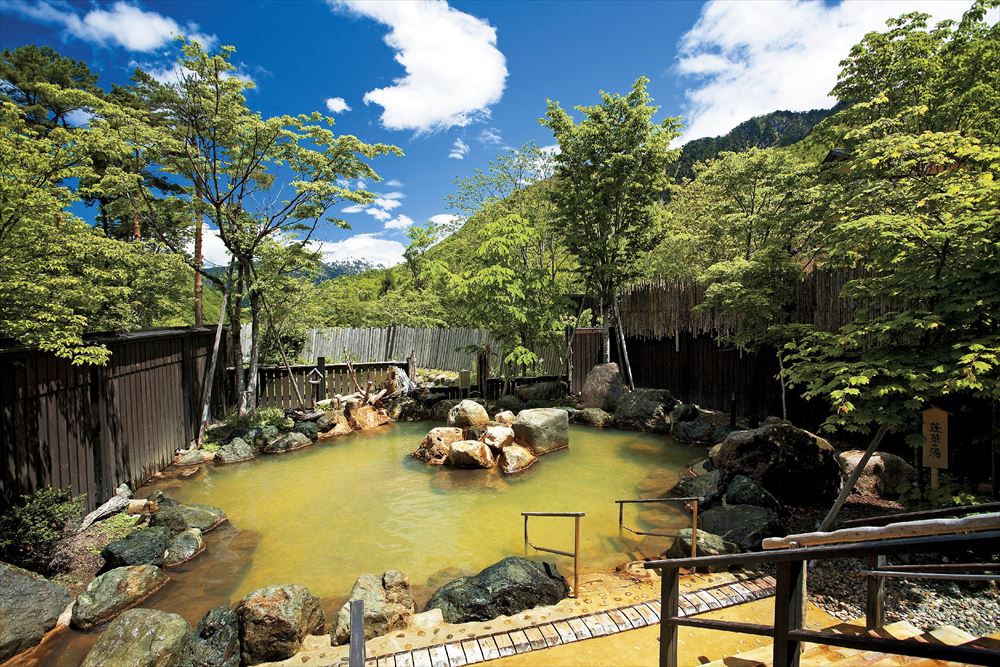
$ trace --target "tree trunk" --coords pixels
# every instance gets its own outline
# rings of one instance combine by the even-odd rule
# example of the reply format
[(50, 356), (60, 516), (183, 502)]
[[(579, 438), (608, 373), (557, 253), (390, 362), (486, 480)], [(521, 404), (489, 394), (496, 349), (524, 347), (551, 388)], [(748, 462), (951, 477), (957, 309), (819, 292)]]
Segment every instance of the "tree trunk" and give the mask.
[(788, 417), (787, 404), (787, 389), (785, 377), (785, 370), (783, 364), (783, 358), (780, 347), (777, 352), (777, 357), (779, 364), (779, 381), (781, 390), (782, 412), (782, 419), (787, 421)]
[(141, 235), (139, 221), (139, 217), (138, 210), (133, 212), (132, 227), (132, 231), (133, 241), (141, 241)]
[(622, 366), (625, 380), (629, 388), (634, 390), (635, 387), (630, 364), (624, 333), (619, 310), (617, 294), (613, 298), (615, 322), (621, 353)]
[[(200, 272), (203, 266), (202, 248), (203, 238), (203, 217), (199, 211), (196, 217), (194, 245), (194, 262), (195, 266), (194, 283), (194, 310), (195, 326), (203, 326), (203, 277)], [(200, 188), (197, 188), (197, 197), (200, 202), (202, 196)]]
[(234, 389), (238, 415), (244, 414), (245, 396), (245, 384), (241, 338), (241, 313), (243, 297), (243, 286), (238, 260), (232, 260), (233, 265), (231, 269), (236, 276), (229, 308), (230, 335), (234, 358)]
[(603, 296), (600, 303), (600, 312), (602, 331), (602, 362), (606, 364), (610, 362), (610, 335), (608, 319), (607, 319), (605, 311), (605, 302)]
[[(211, 358), (202, 385), (202, 395), (199, 415), (200, 415), (199, 427), (196, 437), (196, 444), (200, 447), (203, 439), (205, 427), (209, 416), (212, 392), (214, 385), (215, 370), (217, 363), (222, 336), (222, 332), (227, 310), (227, 302), (231, 286), (231, 281), (227, 284), (223, 294), (220, 306), (219, 318), (216, 331)], [(239, 375), (239, 369), (235, 372)]]
[(259, 358), (261, 330), (260, 326), (261, 296), (253, 278), (248, 271), (247, 276), (247, 283), (253, 286), (249, 290), (249, 300), (251, 315), (251, 341), (247, 383), (245, 394), (244, 413), (251, 414), (256, 411), (256, 399), (258, 380)]

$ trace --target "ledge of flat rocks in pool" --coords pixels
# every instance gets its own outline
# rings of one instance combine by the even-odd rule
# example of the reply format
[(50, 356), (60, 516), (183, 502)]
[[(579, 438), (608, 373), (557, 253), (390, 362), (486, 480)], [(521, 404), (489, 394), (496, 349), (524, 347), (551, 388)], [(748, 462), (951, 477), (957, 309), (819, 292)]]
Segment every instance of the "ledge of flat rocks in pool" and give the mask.
[(53, 628), (70, 601), (71, 595), (69, 591), (37, 574), (0, 561), (0, 639), (0, 662), (36, 645), (48, 631)]
[(565, 580), (559, 573), (555, 565), (547, 562), (537, 562), (518, 557), (508, 557), (486, 568), (475, 576), (458, 578), (444, 585), (433, 594), (427, 605), (427, 609), (441, 608), (443, 619), (450, 623), (459, 623), (490, 620), (499, 616), (514, 614), (537, 606), (554, 604), (568, 596), (569, 588)]
[(71, 625), (78, 629), (88, 629), (116, 617), (125, 610), (135, 606), (166, 584), (169, 578), (160, 568), (152, 565), (137, 565), (112, 569), (98, 576), (89, 583), (85, 592), (80, 594), (73, 607)]
[(118, 616), (100, 636), (84, 660), (81, 667), (161, 667), (181, 664), (189, 644), (191, 629), (188, 623), (178, 614), (148, 609), (131, 609)]

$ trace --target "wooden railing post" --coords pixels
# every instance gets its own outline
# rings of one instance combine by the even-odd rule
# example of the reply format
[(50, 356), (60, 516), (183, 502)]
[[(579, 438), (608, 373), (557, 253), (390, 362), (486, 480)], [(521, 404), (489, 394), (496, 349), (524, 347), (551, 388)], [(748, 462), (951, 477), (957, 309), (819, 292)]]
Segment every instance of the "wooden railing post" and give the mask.
[(327, 399), (326, 359), (325, 356), (317, 356), (317, 369), (320, 373), (319, 382), (316, 387), (318, 394), (315, 402)]
[(574, 549), (573, 555), (574, 561), (574, 575), (573, 598), (579, 598), (579, 569), (578, 562), (580, 550), (580, 516), (575, 516), (575, 526)]
[[(881, 628), (884, 624), (884, 612), (885, 578), (871, 574), (866, 575), (867, 592), (866, 613), (866, 629), (872, 629)], [(881, 569), (886, 563), (886, 556), (882, 555), (868, 556), (867, 563), (870, 571)]]
[(773, 653), (773, 667), (798, 667), (801, 653), (801, 641), (789, 638), (789, 632), (801, 629), (804, 617), (806, 561), (785, 561), (776, 563), (776, 585), (774, 618)]
[(678, 626), (672, 621), (678, 616), (679, 592), (679, 568), (663, 568), (661, 575), (661, 608), (659, 662), (659, 667), (678, 667)]
[(351, 620), (350, 627), (349, 654), (349, 667), (364, 667), (366, 655), (364, 624), (364, 604), (363, 600), (352, 600), (350, 604), (350, 616)]

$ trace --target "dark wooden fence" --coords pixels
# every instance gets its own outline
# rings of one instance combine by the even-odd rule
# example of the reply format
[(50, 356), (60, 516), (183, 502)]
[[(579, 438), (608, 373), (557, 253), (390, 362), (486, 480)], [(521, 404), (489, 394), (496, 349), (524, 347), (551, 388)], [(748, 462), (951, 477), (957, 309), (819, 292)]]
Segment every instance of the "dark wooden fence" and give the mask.
[[(322, 367), (318, 361), (317, 364), (295, 365), (291, 366), (291, 375), (284, 366), (261, 367), (258, 372), (258, 384), (257, 399), (259, 407), (276, 407), (287, 409), (298, 408), (298, 397), (294, 388), (297, 385), (306, 405), (311, 406), (314, 400), (331, 397), (337, 394), (346, 395), (357, 391), (350, 379), (347, 364), (326, 364)], [(365, 389), (367, 382), (371, 380), (376, 392), (382, 387), (389, 373), (389, 368), (395, 366), (407, 371), (407, 361), (382, 361), (352, 364), (361, 388)], [(326, 370), (322, 374), (326, 384), (313, 383), (309, 380), (320, 380), (320, 374), (312, 371), (322, 369)], [(321, 387), (325, 387), (325, 393), (321, 393)], [(229, 374), (234, 371), (230, 367)]]
[(569, 379), (570, 388), (572, 393), (581, 393), (587, 375), (594, 366), (601, 363), (603, 347), (603, 328), (577, 328), (573, 336), (572, 345), (572, 375)]
[[(0, 510), (20, 496), (47, 485), (65, 488), (84, 496), (89, 509), (108, 499), (122, 482), (135, 489), (172, 460), (175, 449), (186, 446), (195, 437), (206, 367), (215, 335), (211, 328), (185, 328), (93, 337), (111, 350), (111, 360), (104, 366), (75, 366), (46, 352), (11, 347), (0, 352)], [(217, 416), (225, 410), (224, 372), (217, 372), (212, 410)]]

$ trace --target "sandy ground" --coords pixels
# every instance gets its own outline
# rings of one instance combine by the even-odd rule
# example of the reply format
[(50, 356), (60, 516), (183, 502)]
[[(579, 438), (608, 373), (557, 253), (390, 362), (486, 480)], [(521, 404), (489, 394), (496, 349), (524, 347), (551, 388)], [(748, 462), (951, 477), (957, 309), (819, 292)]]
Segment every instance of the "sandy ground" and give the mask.
[[(653, 626), (625, 632), (608, 637), (587, 640), (492, 661), (488, 664), (498, 667), (606, 667), (611, 664), (617, 667), (654, 667), (658, 664), (659, 626)], [(695, 666), (754, 649), (770, 642), (769, 638), (682, 627), (678, 644), (678, 654), (680, 665)], [(773, 617), (773, 597), (699, 615), (700, 619), (736, 620), (770, 625)], [(808, 605), (805, 625), (810, 629), (821, 629), (841, 622), (814, 605)]]

